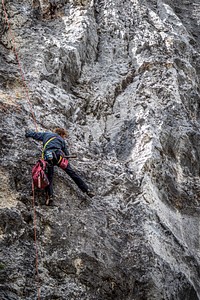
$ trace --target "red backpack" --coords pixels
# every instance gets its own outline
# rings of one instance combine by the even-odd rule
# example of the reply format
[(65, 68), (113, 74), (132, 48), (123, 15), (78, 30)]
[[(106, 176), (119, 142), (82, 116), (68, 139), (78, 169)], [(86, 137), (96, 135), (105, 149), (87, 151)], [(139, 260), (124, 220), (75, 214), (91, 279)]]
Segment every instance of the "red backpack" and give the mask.
[(44, 189), (45, 187), (49, 185), (49, 181), (48, 179), (45, 171), (47, 166), (47, 162), (45, 160), (41, 159), (40, 159), (32, 169), (32, 178), (34, 186), (40, 189)]

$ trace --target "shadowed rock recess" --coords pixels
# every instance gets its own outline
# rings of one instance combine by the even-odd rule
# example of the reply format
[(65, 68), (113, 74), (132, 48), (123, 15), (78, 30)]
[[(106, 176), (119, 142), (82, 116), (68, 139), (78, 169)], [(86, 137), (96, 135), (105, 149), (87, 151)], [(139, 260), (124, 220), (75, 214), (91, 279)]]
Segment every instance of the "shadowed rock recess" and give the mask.
[[(38, 252), (40, 299), (48, 300), (200, 300), (200, 93), (199, 89), (200, 63), (200, 0), (19, 0), (4, 0), (18, 56), (26, 78), (30, 97), (39, 131), (47, 131), (57, 126), (68, 128), (70, 136), (68, 142), (70, 153), (77, 153), (78, 158), (70, 162), (97, 195), (91, 200), (86, 198), (64, 172), (56, 168), (54, 185), (57, 207), (44, 207), (44, 193), (36, 190), (36, 223)], [(31, 168), (40, 156), (41, 144), (25, 137), (25, 130), (35, 128), (30, 106), (16, 59), (12, 47), (11, 40), (2, 5), (0, 0), (0, 207), (0, 300), (37, 300), (37, 281), (35, 261), (34, 222), (31, 189)]]

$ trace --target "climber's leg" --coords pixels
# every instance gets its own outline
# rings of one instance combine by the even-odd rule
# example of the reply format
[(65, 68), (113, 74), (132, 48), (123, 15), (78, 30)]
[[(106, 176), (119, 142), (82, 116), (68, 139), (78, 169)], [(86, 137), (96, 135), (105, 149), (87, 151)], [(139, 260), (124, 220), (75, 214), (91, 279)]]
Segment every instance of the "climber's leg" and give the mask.
[(81, 178), (72, 168), (68, 162), (67, 168), (64, 171), (70, 176), (80, 189), (85, 193), (87, 193), (88, 196), (93, 197), (94, 195), (94, 193), (90, 190), (88, 186)]

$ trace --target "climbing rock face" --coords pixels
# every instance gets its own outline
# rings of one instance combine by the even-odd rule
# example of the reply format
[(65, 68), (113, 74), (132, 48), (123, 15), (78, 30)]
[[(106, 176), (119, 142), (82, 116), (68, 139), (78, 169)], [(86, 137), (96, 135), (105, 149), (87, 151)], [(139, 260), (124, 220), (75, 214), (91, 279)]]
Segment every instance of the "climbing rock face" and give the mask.
[[(52, 300), (159, 300), (200, 300), (200, 130), (200, 96), (199, 85), (200, 39), (200, 0), (143, 0), (34, 0), (4, 1), (0, 2), (0, 162), (0, 300), (31, 300), (35, 299)], [(95, 192), (96, 196), (89, 200), (61, 169), (55, 168), (54, 189), (56, 206), (48, 207), (44, 205), (44, 192), (35, 190), (34, 198), (37, 205), (32, 205), (31, 170), (41, 154), (41, 143), (25, 138), (25, 129), (49, 131), (59, 126), (69, 130), (68, 146), (70, 153), (77, 153), (77, 158), (70, 163)]]

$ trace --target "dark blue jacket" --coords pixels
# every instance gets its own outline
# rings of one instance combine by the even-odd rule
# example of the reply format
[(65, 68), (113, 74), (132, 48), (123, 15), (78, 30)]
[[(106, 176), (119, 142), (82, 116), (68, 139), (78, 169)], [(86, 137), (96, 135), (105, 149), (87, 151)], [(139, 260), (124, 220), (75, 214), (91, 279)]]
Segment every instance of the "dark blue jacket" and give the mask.
[(57, 137), (51, 141), (46, 145), (44, 153), (45, 152), (48, 150), (52, 150), (54, 151), (58, 150), (62, 150), (63, 151), (65, 155), (69, 155), (69, 153), (67, 149), (66, 144), (63, 138), (59, 135), (55, 133), (49, 132), (39, 132), (29, 131), (26, 133), (26, 137), (30, 137), (36, 140), (44, 142), (43, 143), (43, 148), (47, 141), (53, 137)]

